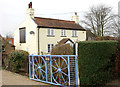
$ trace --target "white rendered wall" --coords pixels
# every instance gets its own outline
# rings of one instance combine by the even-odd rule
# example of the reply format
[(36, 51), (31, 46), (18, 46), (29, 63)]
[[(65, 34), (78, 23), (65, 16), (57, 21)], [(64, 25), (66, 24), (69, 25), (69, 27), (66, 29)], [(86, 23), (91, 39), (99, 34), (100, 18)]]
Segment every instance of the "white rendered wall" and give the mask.
[(49, 28), (40, 28), (39, 32), (40, 36), (39, 38), (40, 44), (39, 43), (40, 47), (40, 53), (43, 52), (46, 56), (48, 48), (48, 44), (54, 44), (54, 45), (58, 43), (58, 42), (64, 38), (69, 38), (74, 42), (79, 41), (77, 40), (81, 41), (85, 41), (86, 39), (86, 31), (77, 31), (77, 36), (79, 37), (72, 37), (72, 30), (66, 30), (66, 36), (68, 37), (61, 37), (61, 29), (54, 29), (54, 33), (55, 37), (48, 37), (47, 34), (47, 29)]
[[(17, 50), (25, 50), (29, 52), (31, 54), (37, 54), (38, 50), (37, 52), (38, 48), (37, 50), (38, 47), (36, 46), (38, 46), (37, 39), (38, 41), (37, 36), (37, 26), (33, 20), (32, 21), (31, 17), (27, 16), (24, 22), (21, 24), (19, 26), (15, 31), (14, 34), (14, 43), (16, 47), (14, 48)], [(20, 42), (19, 38), (20, 39), (19, 35), (20, 37), (19, 32), (19, 28), (23, 28), (21, 27), (26, 27), (26, 43), (20, 43)], [(30, 31), (34, 31), (35, 34), (32, 34), (31, 36)]]

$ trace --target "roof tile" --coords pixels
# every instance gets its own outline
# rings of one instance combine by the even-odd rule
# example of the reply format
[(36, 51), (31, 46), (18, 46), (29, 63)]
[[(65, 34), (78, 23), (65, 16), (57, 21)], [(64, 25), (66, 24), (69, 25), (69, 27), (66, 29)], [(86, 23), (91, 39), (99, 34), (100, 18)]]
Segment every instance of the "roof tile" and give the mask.
[(36, 17), (32, 20), (34, 20), (36, 24), (40, 27), (45, 27), (49, 28), (47, 27), (51, 28), (55, 28), (68, 29), (76, 29), (81, 30), (79, 29), (84, 30), (79, 24), (77, 24), (73, 21), (69, 21), (56, 19), (46, 18)]

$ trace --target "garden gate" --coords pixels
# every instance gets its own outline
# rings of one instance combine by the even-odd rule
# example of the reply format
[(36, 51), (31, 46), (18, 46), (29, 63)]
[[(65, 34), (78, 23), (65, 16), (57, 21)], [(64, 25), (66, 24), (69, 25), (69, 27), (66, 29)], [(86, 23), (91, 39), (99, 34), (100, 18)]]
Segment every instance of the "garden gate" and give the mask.
[(77, 57), (74, 55), (29, 55), (29, 77), (30, 79), (43, 82), (55, 85), (65, 86), (76, 85), (78, 84), (77, 77)]

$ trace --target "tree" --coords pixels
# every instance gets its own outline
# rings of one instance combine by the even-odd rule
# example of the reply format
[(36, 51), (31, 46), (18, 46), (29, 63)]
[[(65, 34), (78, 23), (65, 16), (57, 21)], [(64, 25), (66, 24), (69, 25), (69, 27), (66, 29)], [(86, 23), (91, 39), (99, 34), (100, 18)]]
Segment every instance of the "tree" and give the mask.
[(89, 12), (86, 13), (84, 17), (86, 19), (82, 20), (82, 22), (85, 26), (86, 29), (90, 30), (97, 36), (104, 36), (106, 32), (107, 31), (111, 31), (111, 27), (113, 24), (113, 17), (114, 17), (112, 13), (112, 8), (110, 7), (108, 7), (104, 5), (98, 5), (100, 6), (92, 7), (91, 7)]
[(9, 32), (10, 33), (7, 33), (5, 37), (8, 38), (13, 38), (13, 33)]

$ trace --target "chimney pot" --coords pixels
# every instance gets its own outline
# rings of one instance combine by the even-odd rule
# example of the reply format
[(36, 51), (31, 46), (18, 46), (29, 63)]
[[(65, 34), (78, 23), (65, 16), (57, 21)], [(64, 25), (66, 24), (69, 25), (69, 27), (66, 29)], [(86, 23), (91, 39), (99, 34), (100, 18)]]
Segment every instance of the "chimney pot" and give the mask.
[(29, 8), (32, 8), (32, 2), (29, 3)]
[(29, 16), (32, 18), (34, 18), (34, 9), (32, 7), (32, 3), (31, 1), (28, 5), (27, 14)]

